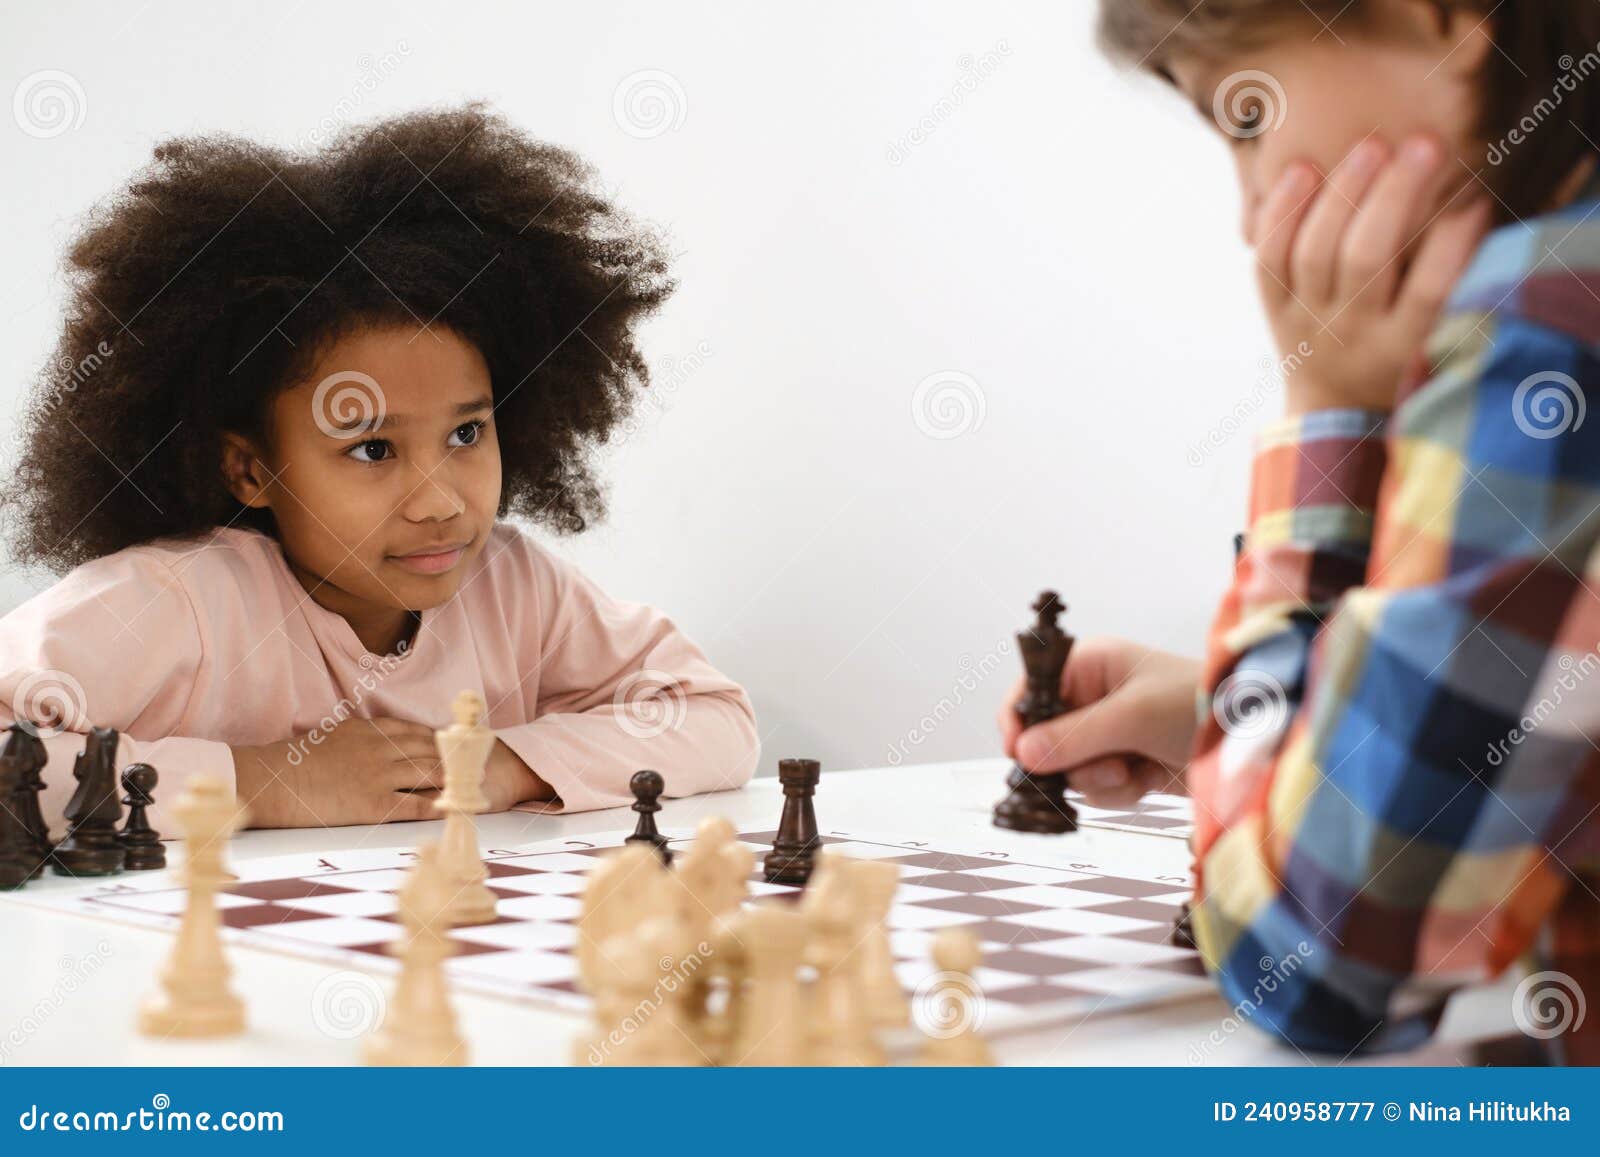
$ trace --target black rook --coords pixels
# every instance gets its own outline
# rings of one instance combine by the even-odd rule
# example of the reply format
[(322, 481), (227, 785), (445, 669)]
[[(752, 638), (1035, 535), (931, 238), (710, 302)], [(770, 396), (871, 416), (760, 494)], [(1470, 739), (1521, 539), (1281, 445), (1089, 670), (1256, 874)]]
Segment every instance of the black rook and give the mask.
[(771, 851), (764, 860), (764, 875), (769, 883), (804, 885), (809, 879), (820, 842), (814, 810), (813, 798), (820, 779), (820, 762), (810, 759), (780, 759), (778, 777), (784, 791), (784, 803), (778, 830)]

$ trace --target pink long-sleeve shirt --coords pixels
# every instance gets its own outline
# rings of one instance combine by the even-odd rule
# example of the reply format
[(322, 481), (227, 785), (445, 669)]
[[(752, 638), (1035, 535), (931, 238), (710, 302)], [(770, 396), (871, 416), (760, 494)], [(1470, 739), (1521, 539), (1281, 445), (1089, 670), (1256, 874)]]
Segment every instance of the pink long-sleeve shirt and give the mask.
[(574, 812), (629, 803), (628, 778), (642, 767), (661, 771), (672, 796), (743, 786), (753, 774), (760, 750), (750, 700), (664, 614), (645, 605), (616, 601), (510, 523), (500, 523), (449, 603), (424, 611), (412, 646), (399, 655), (371, 655), (342, 616), (316, 603), (290, 571), (277, 540), (252, 530), (225, 529), (199, 539), (146, 543), (88, 563), (0, 619), (0, 724), (24, 713), (43, 723), (53, 712), (64, 716), (55, 735), (48, 733), (43, 813), (57, 828), (73, 787), (72, 763), (91, 724), (119, 730), (118, 768), (136, 760), (154, 765), (161, 777), (152, 821), (169, 833), (163, 813), (195, 772), (235, 780), (231, 747), (324, 736), (344, 718), (389, 716), (446, 726), (454, 694), (470, 687), (486, 696), (489, 727), (559, 794), (559, 806)]

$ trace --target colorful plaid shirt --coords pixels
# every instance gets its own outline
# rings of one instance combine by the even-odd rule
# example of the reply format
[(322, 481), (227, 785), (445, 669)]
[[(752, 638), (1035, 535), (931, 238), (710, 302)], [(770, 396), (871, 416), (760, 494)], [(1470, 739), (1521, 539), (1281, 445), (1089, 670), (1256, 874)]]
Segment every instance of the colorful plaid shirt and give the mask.
[(1425, 348), (1425, 363), (1392, 415), (1325, 410), (1268, 429), (1255, 460), (1249, 530), (1209, 643), (1197, 753), (1189, 774), (1198, 818), (1196, 939), (1239, 1019), (1256, 1022), (1301, 1049), (1338, 1052), (1413, 1047), (1430, 1033), (1450, 992), (1518, 965), (1531, 969), (1508, 1010), (1528, 1035), (1548, 1041), (1561, 1061), (1600, 1064), (1600, 417), (1586, 416), (1586, 393), (1600, 389), (1600, 199), (1589, 195), (1565, 210), (1493, 233), (1454, 292)]

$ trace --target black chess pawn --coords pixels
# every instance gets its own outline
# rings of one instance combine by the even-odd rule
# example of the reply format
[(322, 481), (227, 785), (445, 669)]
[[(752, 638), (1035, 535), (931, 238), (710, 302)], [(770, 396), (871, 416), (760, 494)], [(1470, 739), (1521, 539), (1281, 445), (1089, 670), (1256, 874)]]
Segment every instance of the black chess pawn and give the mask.
[(779, 762), (779, 780), (783, 788), (784, 802), (778, 829), (771, 850), (764, 860), (764, 877), (770, 883), (802, 885), (808, 882), (815, 865), (815, 856), (821, 845), (814, 809), (814, 795), (820, 779), (820, 762), (810, 759), (784, 759)]
[(156, 769), (145, 763), (133, 763), (124, 768), (121, 779), (125, 795), (122, 802), (129, 807), (127, 819), (117, 839), (125, 851), (125, 868), (129, 871), (159, 870), (166, 867), (165, 849), (157, 832), (149, 825), (146, 809), (154, 804), (153, 793), (158, 781)]
[(630, 789), (635, 798), (632, 808), (639, 816), (635, 831), (624, 841), (628, 844), (644, 844), (654, 848), (664, 864), (671, 864), (672, 854), (667, 838), (658, 831), (654, 815), (662, 809), (659, 799), (664, 790), (664, 780), (660, 773), (653, 770), (639, 770), (630, 779)]
[[(1074, 639), (1059, 627), (1057, 620), (1065, 609), (1055, 591), (1043, 591), (1032, 608), (1038, 613), (1034, 626), (1016, 635), (1027, 676), (1027, 690), (1015, 709), (1024, 727), (1031, 727), (1064, 714), (1067, 709), (1060, 692), (1062, 676)], [(1076, 809), (1065, 799), (1066, 777), (1064, 773), (1030, 773), (1015, 763), (1008, 777), (1009, 794), (994, 808), (993, 821), (996, 827), (1027, 833), (1060, 834), (1078, 830)]]
[(111, 728), (92, 728), (83, 751), (75, 761), (74, 774), (78, 785), (64, 812), (69, 825), (66, 837), (55, 850), (53, 861), (56, 873), (69, 876), (99, 876), (121, 873), (125, 864), (125, 852), (118, 840), (117, 825), (122, 817), (115, 763), (118, 733)]

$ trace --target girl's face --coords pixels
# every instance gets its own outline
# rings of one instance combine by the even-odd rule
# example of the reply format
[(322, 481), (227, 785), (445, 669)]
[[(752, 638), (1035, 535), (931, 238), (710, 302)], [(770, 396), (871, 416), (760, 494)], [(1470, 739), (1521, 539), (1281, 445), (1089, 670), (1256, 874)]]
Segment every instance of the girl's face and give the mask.
[(1370, 0), (1361, 24), (1341, 20), (1324, 30), (1308, 20), (1270, 45), (1213, 59), (1176, 61), (1172, 70), (1178, 85), (1231, 147), (1240, 183), (1245, 239), (1255, 243), (1255, 214), (1288, 166), (1297, 161), (1309, 162), (1326, 175), (1356, 146), (1371, 136), (1389, 144), (1392, 156), (1408, 136), (1426, 134), (1443, 145), (1447, 159), (1436, 191), (1437, 209), (1485, 167), (1485, 145), (1474, 139), (1478, 71), (1492, 45), (1488, 24), (1467, 10), (1441, 13), (1435, 5), (1411, 0)]
[(271, 509), (286, 558), (317, 602), (346, 616), (369, 649), (386, 650), (405, 635), (406, 612), (438, 606), (457, 594), (468, 563), (483, 550), (501, 500), (501, 469), (489, 368), (476, 346), (441, 328), (386, 327), (361, 330), (328, 346), (304, 382), (277, 395), (270, 416), (270, 447), (257, 447), (231, 434), (225, 460), (232, 490), (242, 503)]

